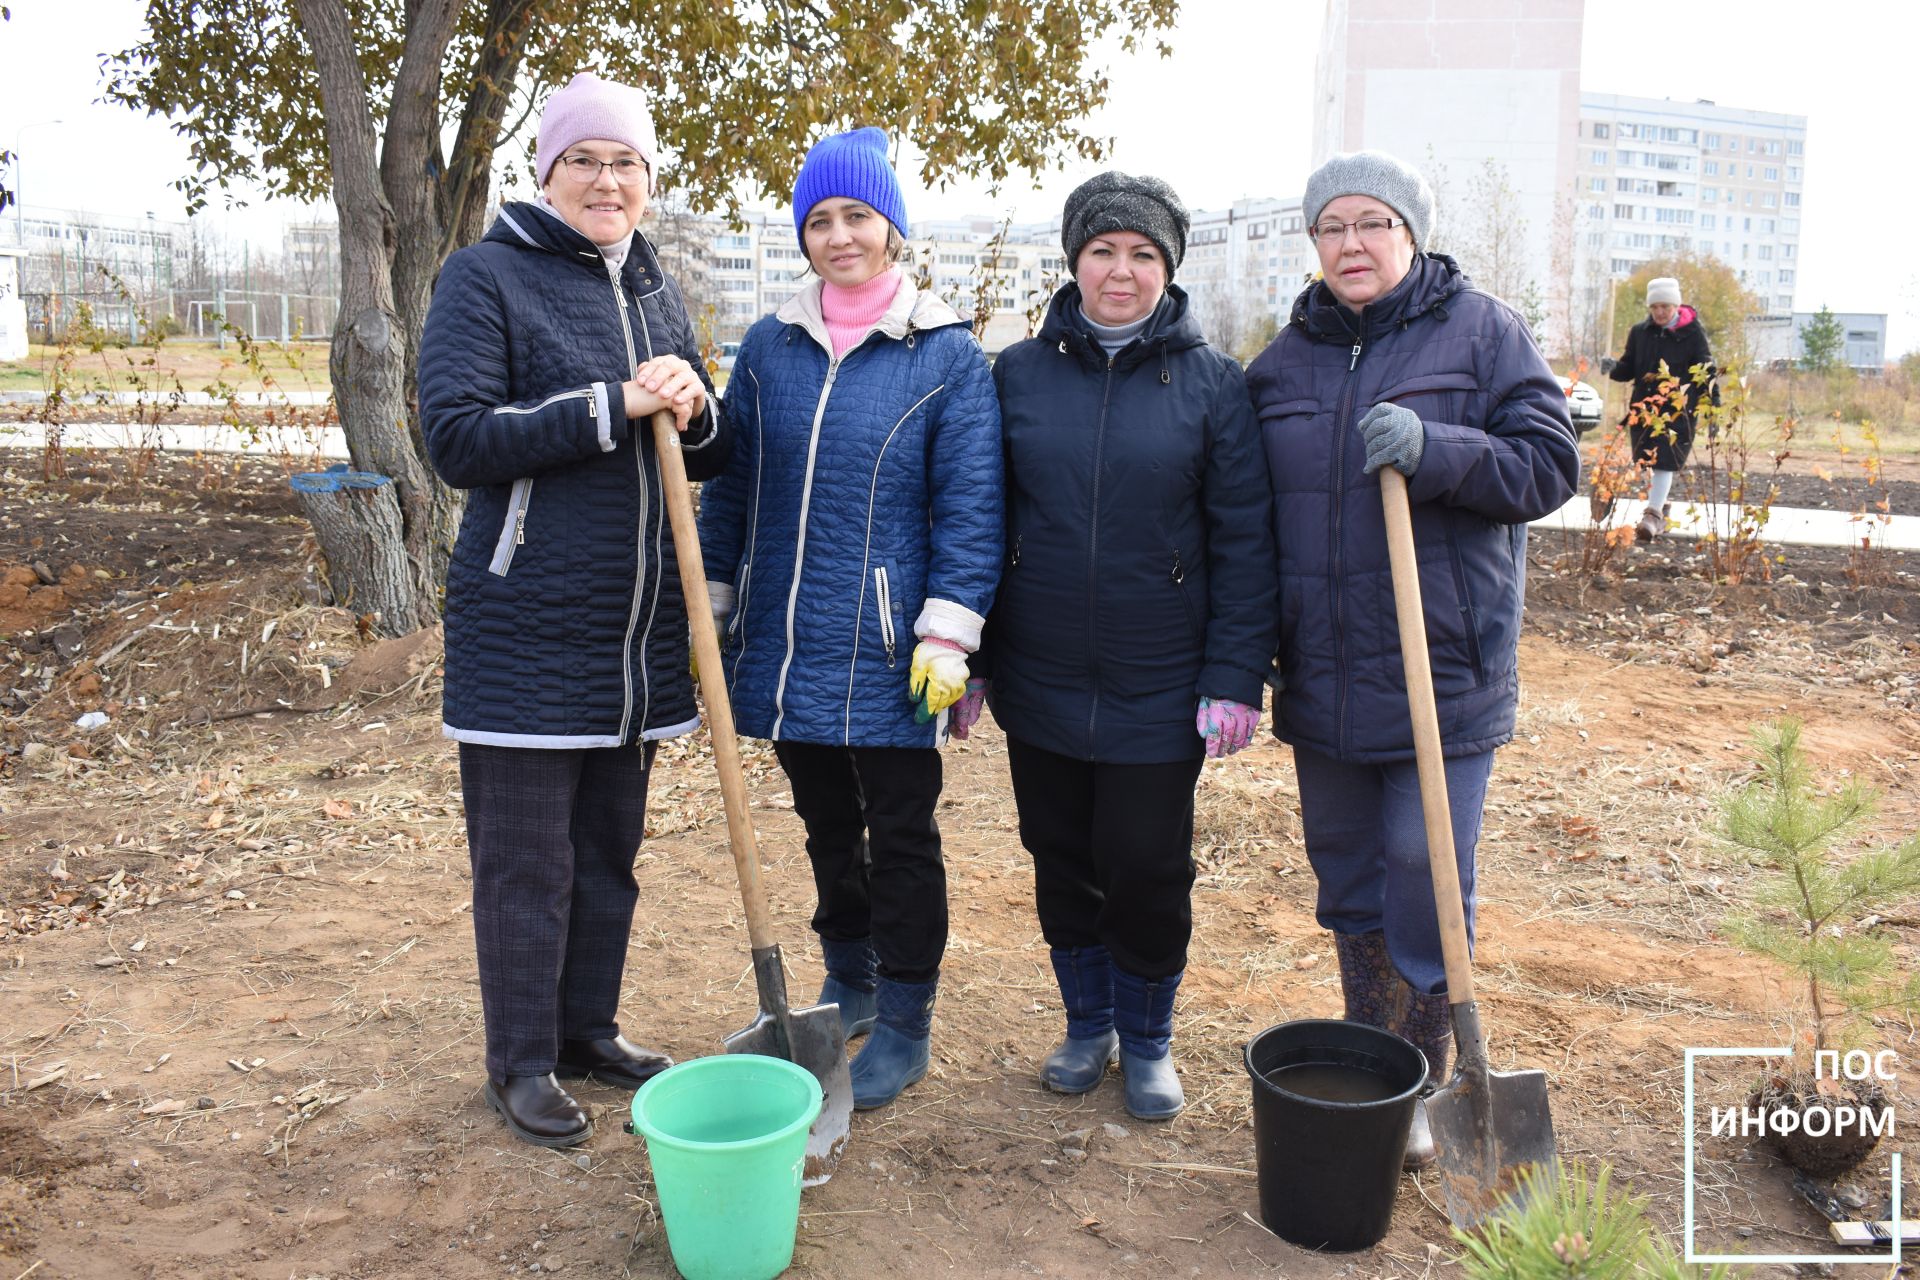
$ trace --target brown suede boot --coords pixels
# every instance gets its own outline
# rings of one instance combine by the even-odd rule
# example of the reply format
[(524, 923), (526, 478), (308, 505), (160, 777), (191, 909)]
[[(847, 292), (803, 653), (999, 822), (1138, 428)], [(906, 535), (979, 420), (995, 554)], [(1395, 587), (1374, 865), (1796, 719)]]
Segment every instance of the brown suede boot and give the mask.
[(1639, 543), (1649, 543), (1666, 532), (1667, 520), (1662, 510), (1648, 507), (1637, 524), (1635, 530), (1635, 540)]

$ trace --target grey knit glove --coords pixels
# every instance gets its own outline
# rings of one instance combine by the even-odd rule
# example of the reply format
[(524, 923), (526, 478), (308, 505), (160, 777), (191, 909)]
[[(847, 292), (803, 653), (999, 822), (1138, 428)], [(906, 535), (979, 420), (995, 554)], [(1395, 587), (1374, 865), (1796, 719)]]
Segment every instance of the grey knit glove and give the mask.
[(1376, 405), (1363, 415), (1358, 424), (1367, 445), (1365, 473), (1372, 474), (1390, 464), (1404, 476), (1412, 477), (1419, 465), (1425, 444), (1425, 429), (1417, 414), (1399, 405), (1383, 403)]

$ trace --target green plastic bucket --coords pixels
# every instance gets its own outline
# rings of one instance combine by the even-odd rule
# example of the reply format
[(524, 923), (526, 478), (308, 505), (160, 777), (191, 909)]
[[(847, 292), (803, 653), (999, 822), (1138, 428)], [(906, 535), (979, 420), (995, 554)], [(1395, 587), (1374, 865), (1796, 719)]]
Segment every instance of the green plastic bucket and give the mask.
[(807, 1134), (823, 1103), (819, 1082), (809, 1071), (785, 1060), (751, 1054), (729, 1054), (683, 1061), (653, 1078), (636, 1093), (631, 1106), (632, 1130), (644, 1137), (673, 1262), (686, 1280), (770, 1280), (789, 1267), (794, 1250)]

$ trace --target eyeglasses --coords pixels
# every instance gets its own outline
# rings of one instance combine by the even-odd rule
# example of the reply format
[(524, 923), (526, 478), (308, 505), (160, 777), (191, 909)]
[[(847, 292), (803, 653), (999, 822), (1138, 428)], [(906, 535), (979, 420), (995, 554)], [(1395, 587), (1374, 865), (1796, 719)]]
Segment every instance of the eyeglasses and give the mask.
[(1348, 228), (1355, 230), (1363, 241), (1375, 241), (1387, 235), (1393, 228), (1407, 225), (1404, 219), (1382, 218), (1365, 218), (1349, 224), (1330, 219), (1316, 224), (1308, 229), (1308, 234), (1316, 243), (1322, 240), (1343, 241)]
[(647, 168), (642, 160), (631, 156), (605, 161), (581, 154), (563, 155), (559, 163), (567, 175), (577, 183), (588, 184), (596, 181), (603, 167), (612, 169), (616, 183), (625, 186), (637, 185), (645, 180)]

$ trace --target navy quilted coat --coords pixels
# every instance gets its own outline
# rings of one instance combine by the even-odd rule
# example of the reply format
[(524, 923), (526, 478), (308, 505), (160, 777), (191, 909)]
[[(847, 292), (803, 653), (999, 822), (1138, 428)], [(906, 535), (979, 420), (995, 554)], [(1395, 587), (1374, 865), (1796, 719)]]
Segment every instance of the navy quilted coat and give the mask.
[(1062, 756), (1113, 763), (1153, 763), (1195, 758), (1204, 750), (1194, 722), (1200, 695), (1259, 706), (1276, 639), (1276, 574), (1267, 465), (1239, 363), (1205, 342), (1180, 288), (1171, 286), (1144, 333), (1110, 359), (1079, 323), (1080, 290), (1071, 283), (1055, 295), (1039, 337), (1009, 347), (995, 364), (1008, 459), (1009, 563), (989, 625), (994, 719), (1011, 735)]
[(1275, 516), (1280, 565), (1280, 660), (1285, 683), (1275, 730), (1282, 739), (1346, 761), (1411, 759), (1413, 749), (1378, 476), (1362, 474), (1365, 447), (1356, 422), (1372, 405), (1390, 400), (1418, 413), (1426, 428), (1424, 453), (1409, 486), (1428, 642), (1443, 744), (1448, 755), (1478, 754), (1506, 742), (1513, 734), (1528, 522), (1554, 511), (1575, 492), (1580, 465), (1564, 394), (1516, 311), (1473, 286), (1450, 258), (1432, 253), (1417, 257), (1406, 279), (1357, 317), (1316, 281), (1297, 299), (1288, 326), (1248, 368), (1249, 384), (1264, 435), (1276, 497)]
[[(534, 748), (609, 747), (685, 734), (699, 723), (690, 680), (686, 615), (649, 428), (623, 417), (620, 384), (651, 354), (677, 353), (705, 372), (681, 295), (638, 233), (616, 280), (596, 246), (556, 216), (534, 204), (510, 203), (481, 243), (455, 252), (441, 269), (421, 343), (419, 385), (423, 429), (431, 463), (447, 483), (470, 491), (447, 579), (444, 732), (459, 741)], [(720, 415), (710, 411), (683, 436), (688, 473), (697, 478), (717, 470), (727, 450)]]
[(725, 415), (736, 436), (725, 472), (702, 490), (701, 536), (708, 578), (734, 586), (736, 602), (722, 646), (738, 727), (747, 735), (784, 741), (894, 747), (931, 747), (945, 739), (946, 715), (916, 725), (907, 691), (911, 654), (928, 612), (941, 612), (976, 634), (991, 604), (1002, 560), (1003, 503), (999, 416), (986, 359), (963, 319), (948, 305), (905, 280), (875, 330), (836, 361), (821, 313), (818, 281), (751, 327), (742, 344), (727, 389)]

